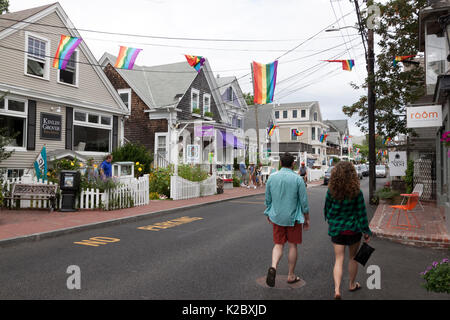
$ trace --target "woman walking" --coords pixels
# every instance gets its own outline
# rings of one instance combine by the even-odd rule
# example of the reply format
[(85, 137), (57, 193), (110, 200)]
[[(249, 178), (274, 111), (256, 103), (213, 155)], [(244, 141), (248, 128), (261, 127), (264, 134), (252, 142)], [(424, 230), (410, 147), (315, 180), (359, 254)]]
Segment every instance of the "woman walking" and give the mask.
[(343, 267), (345, 252), (345, 247), (349, 246), (349, 260), (348, 264), (349, 278), (349, 291), (353, 292), (361, 288), (361, 285), (355, 281), (358, 269), (358, 263), (353, 259), (358, 251), (363, 233), (366, 242), (369, 242), (371, 233), (369, 227), (363, 193), (360, 189), (359, 180), (355, 168), (351, 162), (344, 161), (338, 163), (332, 171), (325, 202), (324, 212), (325, 218), (329, 224), (328, 233), (333, 244), (335, 255), (335, 263), (333, 273), (335, 288), (334, 299), (341, 299), (341, 293), (340, 289), (343, 272)]

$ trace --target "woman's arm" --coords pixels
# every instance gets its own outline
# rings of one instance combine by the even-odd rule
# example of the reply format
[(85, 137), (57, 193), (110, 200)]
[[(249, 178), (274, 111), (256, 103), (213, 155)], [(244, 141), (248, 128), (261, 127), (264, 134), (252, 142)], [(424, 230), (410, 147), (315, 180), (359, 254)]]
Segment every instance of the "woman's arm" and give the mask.
[(356, 209), (356, 211), (358, 215), (358, 219), (357, 221), (361, 231), (365, 234), (370, 235), (368, 236), (372, 235), (372, 233), (369, 227), (366, 208), (364, 198), (362, 191), (360, 191), (360, 193), (357, 198)]

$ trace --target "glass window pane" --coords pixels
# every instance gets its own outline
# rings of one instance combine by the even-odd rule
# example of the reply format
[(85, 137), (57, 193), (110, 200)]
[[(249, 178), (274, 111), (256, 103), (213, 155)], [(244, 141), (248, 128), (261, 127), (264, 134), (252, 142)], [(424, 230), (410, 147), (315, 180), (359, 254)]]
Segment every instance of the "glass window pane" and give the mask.
[(13, 111), (21, 112), (25, 112), (25, 103), (23, 102), (12, 100), (9, 99), (8, 102), (8, 110)]
[(5, 104), (5, 100), (0, 97), (0, 109), (4, 109)]
[(0, 115), (0, 127), (5, 128), (5, 132), (6, 136), (13, 138), (9, 145), (12, 146), (24, 147), (24, 137), (25, 119), (23, 118), (14, 117), (2, 115)]
[(75, 120), (77, 121), (81, 121), (85, 122), (86, 120), (86, 113), (79, 112), (75, 112)]
[(59, 70), (60, 76), (60, 82), (67, 83), (67, 84), (76, 85), (76, 74), (75, 70), (70, 70), (69, 66), (68, 68), (67, 66), (66, 70)]
[(27, 61), (27, 74), (28, 74), (40, 77), (44, 77), (45, 62), (40, 62), (29, 58)]
[(109, 152), (110, 138), (110, 130), (79, 126), (74, 126), (74, 147), (78, 146), (81, 143), (85, 143), (84, 151), (103, 152)]
[(120, 93), (120, 96), (122, 100), (127, 107), (129, 107), (129, 94), (127, 93)]
[(111, 125), (111, 117), (103, 117), (102, 115), (101, 120), (101, 124), (106, 125)]
[(288, 112), (287, 111), (283, 111), (283, 118), (287, 118), (288, 116)]
[(99, 123), (99, 116), (97, 115), (92, 114), (88, 114), (88, 122), (93, 123)]

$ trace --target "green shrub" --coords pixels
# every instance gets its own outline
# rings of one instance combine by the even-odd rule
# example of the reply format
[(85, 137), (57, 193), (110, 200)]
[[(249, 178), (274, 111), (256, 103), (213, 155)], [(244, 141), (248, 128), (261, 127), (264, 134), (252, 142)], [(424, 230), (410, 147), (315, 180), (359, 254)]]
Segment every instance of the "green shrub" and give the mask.
[(192, 112), (192, 113), (201, 115), (201, 110), (198, 108), (194, 108)]
[(144, 171), (135, 170), (135, 175), (139, 174), (143, 174), (150, 173), (151, 165), (153, 161), (153, 156), (143, 145), (129, 142), (120, 147), (116, 148), (112, 153), (113, 158), (113, 162), (118, 162), (127, 161), (136, 163), (140, 164), (134, 169), (138, 169), (141, 164)]
[(199, 182), (207, 179), (208, 177), (208, 172), (202, 170), (200, 166), (194, 166), (183, 164), (178, 167), (178, 174), (181, 178), (194, 182)]
[(156, 192), (150, 192), (149, 196), (150, 198), (150, 200), (159, 200), (160, 198), (158, 193)]
[(172, 174), (172, 167), (170, 166), (167, 168), (158, 168), (153, 170), (149, 175), (149, 191), (150, 193), (154, 192), (160, 195), (165, 195), (166, 197), (170, 197), (170, 178)]
[(213, 113), (211, 112), (206, 112), (205, 111), (204, 116), (208, 117), (213, 118)]
[(423, 272), (421, 273), (422, 277), (426, 280), (426, 284), (421, 285), (428, 290), (426, 291), (431, 291), (439, 293), (450, 293), (450, 266), (449, 259), (445, 258), (440, 263), (436, 262), (436, 261)]
[(400, 192), (389, 189), (391, 188), (384, 188), (376, 191), (376, 196), (381, 199), (392, 199), (397, 196), (400, 196)]
[(233, 187), (240, 187), (240, 183), (241, 183), (239, 178), (235, 175), (233, 175)]
[(403, 179), (406, 183), (407, 188), (406, 193), (410, 194), (411, 193), (413, 189), (414, 177), (414, 162), (413, 160), (409, 160), (407, 163), (407, 168), (405, 173), (405, 177), (403, 177)]

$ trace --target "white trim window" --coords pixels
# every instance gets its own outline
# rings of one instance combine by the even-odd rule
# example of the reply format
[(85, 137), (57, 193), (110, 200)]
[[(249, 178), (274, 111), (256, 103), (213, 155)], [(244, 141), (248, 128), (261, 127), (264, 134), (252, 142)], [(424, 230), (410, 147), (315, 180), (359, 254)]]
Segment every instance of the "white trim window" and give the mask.
[(25, 150), (26, 146), (27, 113), (28, 109), (28, 100), (8, 96), (0, 101), (0, 128), (5, 131), (6, 135), (13, 138), (10, 145), (5, 149), (10, 150), (21, 149)]
[(50, 40), (30, 33), (26, 32), (25, 41), (25, 56), (24, 71), (26, 75), (47, 80), (49, 80), (50, 66)]
[(211, 95), (206, 93), (204, 93), (203, 96), (203, 114), (205, 114), (207, 112), (211, 112)]
[(122, 100), (129, 110), (130, 110), (131, 106), (131, 98), (132, 94), (131, 93), (131, 89), (129, 88), (127, 89), (119, 89), (118, 92), (119, 95)]
[(78, 63), (79, 59), (79, 51), (75, 50), (68, 61), (65, 70), (58, 69), (58, 73), (57, 82), (63, 84), (65, 84), (73, 86), (78, 87), (79, 73)]
[[(154, 153), (155, 155), (159, 155), (161, 159), (168, 159), (168, 133), (155, 133)], [(158, 158), (154, 160), (158, 161), (160, 159)]]
[(199, 109), (200, 107), (200, 94), (199, 90), (192, 88), (191, 91), (191, 112), (195, 111), (193, 110), (195, 109)]
[(100, 152), (107, 153), (111, 151), (112, 141), (112, 116), (108, 115), (78, 110), (74, 110), (73, 133), (73, 144), (75, 151), (88, 152)]

